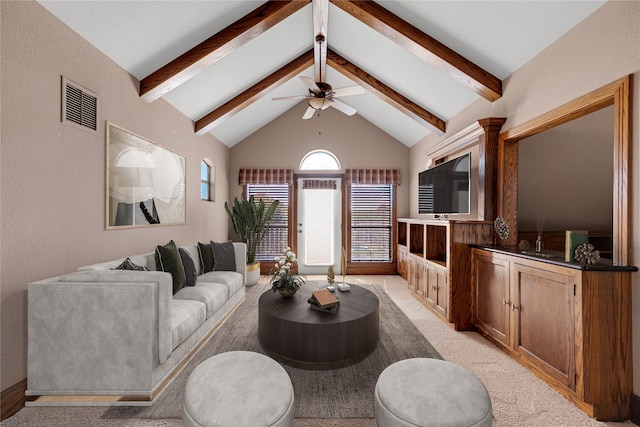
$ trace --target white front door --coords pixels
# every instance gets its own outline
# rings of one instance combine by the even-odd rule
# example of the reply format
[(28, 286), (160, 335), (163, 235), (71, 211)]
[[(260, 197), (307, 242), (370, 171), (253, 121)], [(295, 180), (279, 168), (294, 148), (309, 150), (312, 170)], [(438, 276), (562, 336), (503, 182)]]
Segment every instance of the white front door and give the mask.
[[(341, 274), (340, 270), (342, 247), (341, 242), (342, 214), (341, 178), (298, 178), (298, 221), (297, 225), (298, 247), (298, 269), (301, 274), (326, 274), (329, 266), (333, 264), (335, 275)], [(304, 183), (306, 179), (325, 181), (335, 181), (335, 189), (305, 188)]]

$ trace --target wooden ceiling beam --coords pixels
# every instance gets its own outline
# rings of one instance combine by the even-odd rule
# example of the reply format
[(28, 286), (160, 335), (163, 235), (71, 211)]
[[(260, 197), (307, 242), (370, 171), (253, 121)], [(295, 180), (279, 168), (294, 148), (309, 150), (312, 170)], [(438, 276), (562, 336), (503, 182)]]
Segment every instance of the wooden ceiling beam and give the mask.
[(327, 64), (357, 83), (361, 85), (367, 90), (421, 124), (431, 129), (440, 135), (444, 134), (446, 130), (446, 122), (435, 115), (410, 100), (348, 61), (333, 51), (329, 49), (327, 56)]
[(483, 69), (423, 32), (372, 1), (351, 0), (329, 0), (336, 6), (430, 64), (436, 67), (452, 78), (461, 83), (488, 100), (493, 102), (502, 96), (502, 81)]
[(256, 9), (237, 21), (146, 77), (140, 83), (140, 96), (148, 102), (154, 101), (188, 80), (227, 55), (232, 53), (240, 47), (307, 5), (312, 0), (301, 0), (277, 1), (271, 0)]
[(313, 65), (314, 61), (314, 51), (311, 49), (286, 65), (224, 104), (195, 122), (195, 130), (197, 134), (201, 135), (208, 132), (222, 122), (261, 98), (273, 90)]
[(314, 55), (315, 60), (314, 67), (315, 82), (326, 82), (326, 58), (328, 42), (327, 36), (328, 28), (328, 18), (329, 0), (312, 0), (313, 8), (313, 20), (314, 42)]

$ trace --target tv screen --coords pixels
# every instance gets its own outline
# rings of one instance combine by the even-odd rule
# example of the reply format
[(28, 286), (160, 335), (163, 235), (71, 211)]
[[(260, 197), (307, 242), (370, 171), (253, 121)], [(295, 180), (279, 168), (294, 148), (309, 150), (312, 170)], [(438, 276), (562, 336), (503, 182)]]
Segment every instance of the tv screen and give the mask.
[(471, 154), (467, 154), (440, 164), (419, 173), (418, 202), (418, 208), (419, 214), (470, 214), (470, 176)]

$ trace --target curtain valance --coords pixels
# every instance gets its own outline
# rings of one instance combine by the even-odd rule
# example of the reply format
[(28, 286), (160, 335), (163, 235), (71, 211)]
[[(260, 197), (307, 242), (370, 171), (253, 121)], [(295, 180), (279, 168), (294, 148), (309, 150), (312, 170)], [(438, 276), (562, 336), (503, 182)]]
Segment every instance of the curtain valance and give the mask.
[(293, 185), (293, 169), (262, 169), (242, 168), (239, 172), (239, 185), (256, 184), (268, 185), (281, 184)]
[(345, 174), (345, 181), (346, 185), (356, 184), (365, 185), (400, 185), (400, 171), (397, 169), (346, 169)]
[(337, 188), (336, 180), (317, 179), (304, 179), (303, 182), (302, 189), (323, 189), (336, 190)]

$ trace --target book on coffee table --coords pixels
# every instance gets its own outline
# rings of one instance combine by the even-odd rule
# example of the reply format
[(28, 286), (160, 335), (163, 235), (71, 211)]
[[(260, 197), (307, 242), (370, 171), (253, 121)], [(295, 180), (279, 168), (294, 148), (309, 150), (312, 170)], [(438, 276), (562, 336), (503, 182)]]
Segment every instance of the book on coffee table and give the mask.
[(314, 291), (308, 301), (310, 304), (312, 309), (316, 309), (320, 311), (335, 313), (339, 307), (340, 300), (332, 293), (326, 289), (322, 290)]

